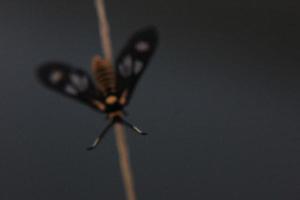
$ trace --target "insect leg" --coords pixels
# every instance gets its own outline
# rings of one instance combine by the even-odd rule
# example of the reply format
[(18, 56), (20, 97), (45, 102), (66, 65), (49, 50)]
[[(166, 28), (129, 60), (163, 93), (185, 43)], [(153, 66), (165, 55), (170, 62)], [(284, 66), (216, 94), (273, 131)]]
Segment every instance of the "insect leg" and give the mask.
[(127, 126), (133, 130), (137, 133), (141, 135), (146, 135), (148, 134), (144, 132), (134, 125), (123, 119), (122, 118), (122, 122)]
[(89, 151), (94, 149), (101, 141), (106, 134), (109, 129), (110, 129), (113, 124), (113, 122), (112, 122), (108, 124), (105, 128), (99, 135), (95, 140), (93, 144), (89, 147), (88, 146), (87, 150), (89, 150)]

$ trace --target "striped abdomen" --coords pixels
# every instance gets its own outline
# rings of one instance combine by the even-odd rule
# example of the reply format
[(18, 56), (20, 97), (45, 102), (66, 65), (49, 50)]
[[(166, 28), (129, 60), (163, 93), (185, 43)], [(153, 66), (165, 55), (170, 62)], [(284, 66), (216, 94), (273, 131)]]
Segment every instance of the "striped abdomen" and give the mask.
[(96, 55), (92, 60), (92, 71), (94, 78), (96, 81), (98, 89), (106, 96), (112, 93), (115, 93), (116, 91), (116, 78), (115, 73), (113, 69), (112, 64), (108, 61), (100, 58), (100, 56)]

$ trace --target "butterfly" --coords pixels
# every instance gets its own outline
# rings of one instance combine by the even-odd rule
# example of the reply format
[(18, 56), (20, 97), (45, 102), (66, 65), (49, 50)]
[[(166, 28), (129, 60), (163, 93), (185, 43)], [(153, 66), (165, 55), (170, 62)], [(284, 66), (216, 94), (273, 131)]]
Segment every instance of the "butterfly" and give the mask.
[(92, 150), (97, 146), (112, 126), (116, 123), (122, 123), (133, 130), (137, 133), (143, 135), (147, 134), (124, 119), (125, 113), (124, 109), (129, 103), (137, 83), (141, 76), (143, 74), (150, 59), (153, 55), (158, 45), (158, 33), (155, 27), (147, 27), (136, 32), (129, 40), (118, 56), (113, 69), (113, 64), (97, 55), (92, 58), (91, 69), (93, 80), (87, 73), (80, 69), (75, 68), (65, 63), (57, 62), (52, 62), (46, 63), (38, 67), (37, 71), (37, 75), (42, 84), (51, 89), (80, 102), (99, 112), (105, 113), (109, 121), (108, 125), (104, 129), (87, 150)]

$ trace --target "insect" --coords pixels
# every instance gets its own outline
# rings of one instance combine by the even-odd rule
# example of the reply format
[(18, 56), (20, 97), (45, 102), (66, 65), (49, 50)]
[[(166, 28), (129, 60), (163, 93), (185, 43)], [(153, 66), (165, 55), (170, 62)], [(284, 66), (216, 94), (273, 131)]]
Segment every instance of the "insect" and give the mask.
[(88, 150), (92, 150), (98, 145), (110, 128), (116, 123), (122, 123), (133, 130), (137, 133), (142, 135), (146, 135), (146, 133), (124, 119), (125, 113), (124, 108), (129, 103), (134, 90), (137, 83), (144, 71), (158, 44), (158, 34), (156, 28), (152, 27), (148, 27), (136, 32), (130, 39), (122, 50), (116, 60), (114, 69), (113, 64), (97, 55), (92, 58), (91, 69), (92, 75), (96, 83), (94, 84), (91, 77), (85, 71), (72, 67), (67, 64), (58, 62), (52, 62), (41, 65), (37, 71), (37, 75), (41, 82), (47, 87), (87, 105), (93, 109), (105, 113), (109, 122), (91, 146), (86, 149)]

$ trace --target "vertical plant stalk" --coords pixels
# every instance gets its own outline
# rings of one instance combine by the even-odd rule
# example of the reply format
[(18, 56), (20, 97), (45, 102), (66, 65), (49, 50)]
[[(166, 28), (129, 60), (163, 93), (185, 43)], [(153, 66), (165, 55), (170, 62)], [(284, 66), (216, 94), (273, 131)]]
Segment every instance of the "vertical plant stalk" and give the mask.
[[(127, 143), (124, 129), (123, 124), (119, 123), (115, 123), (114, 127), (115, 133), (116, 143), (118, 151), (119, 157), (119, 163), (123, 180), (123, 182), (127, 197), (127, 200), (136, 200), (136, 196), (134, 184), (133, 174), (130, 162), (129, 152)], [(104, 0), (95, 0), (95, 3), (98, 15), (99, 21), (99, 31), (103, 49), (104, 57), (112, 63), (112, 47), (111, 43), (109, 25), (106, 14)]]
[(136, 196), (134, 184), (133, 174), (130, 163), (130, 159), (128, 150), (128, 146), (126, 141), (126, 137), (123, 124), (117, 122), (114, 126), (116, 141), (119, 154), (119, 162), (121, 171), (123, 178), (124, 185), (127, 197), (128, 200), (136, 200)]
[(97, 10), (99, 26), (98, 25), (99, 29), (100, 38), (102, 42), (103, 51), (105, 58), (111, 62), (112, 62), (113, 57), (112, 54), (112, 48), (110, 36), (110, 30), (108, 21), (106, 13), (105, 8), (104, 0), (95, 0), (95, 5)]

